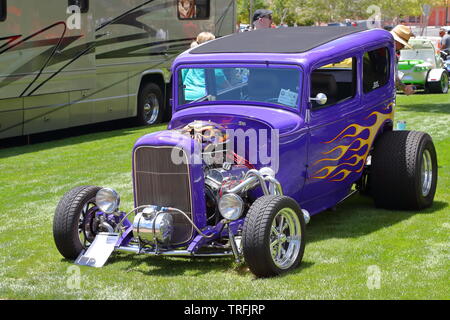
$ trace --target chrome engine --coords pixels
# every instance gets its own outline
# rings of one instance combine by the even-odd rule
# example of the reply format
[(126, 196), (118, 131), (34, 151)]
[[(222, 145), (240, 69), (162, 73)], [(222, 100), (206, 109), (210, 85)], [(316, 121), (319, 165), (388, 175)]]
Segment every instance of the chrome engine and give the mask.
[(244, 165), (234, 165), (229, 163), (225, 163), (222, 168), (212, 168), (208, 169), (205, 173), (205, 184), (212, 188), (213, 190), (218, 191), (222, 188), (228, 186), (242, 182), (245, 177), (246, 173), (248, 172), (249, 168)]

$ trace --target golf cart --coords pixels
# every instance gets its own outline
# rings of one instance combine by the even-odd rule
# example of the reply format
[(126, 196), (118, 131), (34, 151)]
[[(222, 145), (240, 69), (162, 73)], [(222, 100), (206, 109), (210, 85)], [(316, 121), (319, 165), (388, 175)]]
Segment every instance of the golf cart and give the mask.
[(401, 50), (398, 69), (400, 78), (403, 83), (409, 85), (414, 85), (419, 89), (423, 89), (427, 92), (432, 93), (447, 93), (449, 88), (449, 72), (444, 68), (444, 64), (431, 40), (423, 38), (414, 38), (409, 41), (409, 44), (413, 49), (406, 48)]

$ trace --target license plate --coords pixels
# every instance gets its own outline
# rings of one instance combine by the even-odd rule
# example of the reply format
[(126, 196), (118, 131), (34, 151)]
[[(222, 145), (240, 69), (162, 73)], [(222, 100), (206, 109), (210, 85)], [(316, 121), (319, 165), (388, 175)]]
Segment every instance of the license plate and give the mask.
[(112, 253), (119, 239), (120, 235), (115, 233), (99, 233), (94, 240), (87, 250), (82, 252), (75, 261), (75, 264), (94, 267), (99, 268), (103, 266), (106, 262)]

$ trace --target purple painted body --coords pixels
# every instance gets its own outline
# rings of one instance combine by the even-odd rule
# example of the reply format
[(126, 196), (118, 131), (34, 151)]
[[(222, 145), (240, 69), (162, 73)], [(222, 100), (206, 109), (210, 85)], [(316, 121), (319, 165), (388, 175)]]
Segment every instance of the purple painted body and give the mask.
[[(395, 70), (395, 55), (393, 39), (389, 32), (382, 30), (368, 30), (343, 37), (303, 53), (293, 54), (266, 54), (260, 53), (230, 54), (192, 54), (188, 51), (178, 57), (174, 62), (172, 70), (174, 75), (173, 96), (173, 117), (168, 126), (168, 130), (143, 136), (136, 143), (134, 149), (145, 146), (177, 146), (187, 150), (193, 148), (196, 142), (173, 129), (179, 129), (197, 120), (209, 121), (223, 125), (230, 129), (256, 129), (279, 130), (279, 169), (276, 174), (276, 178), (282, 185), (284, 194), (294, 199), (312, 215), (333, 207), (348, 195), (352, 186), (362, 176), (367, 158), (377, 136), (385, 130), (392, 130), (395, 95), (394, 72), (390, 72), (388, 82), (379, 88), (367, 94), (363, 92), (363, 56), (365, 52), (381, 48), (388, 48), (390, 58), (389, 65), (390, 70)], [(225, 66), (230, 67), (240, 67), (245, 65), (258, 66), (262, 68), (277, 65), (301, 70), (300, 88), (298, 106), (291, 108), (271, 103), (255, 102), (217, 101), (206, 101), (179, 106), (178, 85), (179, 78), (176, 76), (181, 68), (196, 66), (204, 68)], [(316, 109), (311, 109), (311, 72), (319, 67), (344, 60), (353, 57), (356, 62), (356, 94), (351, 98), (336, 104)], [(204, 173), (201, 164), (195, 164), (192, 155), (189, 159), (193, 217), (194, 224), (206, 234), (215, 234), (217, 239), (223, 232), (221, 224), (207, 224)], [(195, 252), (210, 241), (195, 232), (189, 242), (183, 244), (191, 252)], [(240, 219), (232, 223), (233, 234), (242, 226), (244, 219)], [(260, 189), (252, 192), (254, 198), (261, 194)], [(259, 163), (252, 163), (257, 170), (263, 166)]]

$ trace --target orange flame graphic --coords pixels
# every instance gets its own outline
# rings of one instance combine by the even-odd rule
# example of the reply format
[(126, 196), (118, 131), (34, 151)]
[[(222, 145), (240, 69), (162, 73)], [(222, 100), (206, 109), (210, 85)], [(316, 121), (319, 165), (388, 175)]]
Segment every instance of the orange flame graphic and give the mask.
[[(312, 165), (315, 166), (321, 162), (332, 161), (338, 161), (343, 160), (343, 162), (333, 165), (325, 166), (315, 172), (312, 178), (319, 179), (327, 179), (333, 181), (343, 181), (353, 172), (358, 173), (362, 171), (372, 145), (377, 133), (384, 122), (389, 119), (393, 120), (393, 112), (392, 108), (394, 104), (393, 102), (383, 109), (389, 113), (373, 112), (364, 119), (366, 120), (372, 117), (375, 117), (375, 123), (369, 126), (364, 126), (356, 124), (349, 125), (331, 140), (323, 143), (328, 144), (346, 138), (356, 138), (347, 145), (339, 145), (321, 154), (328, 155), (340, 150), (337, 156), (333, 158), (324, 158), (317, 161)], [(359, 136), (366, 132), (367, 130), (369, 134), (365, 140)], [(357, 153), (366, 147), (366, 149), (363, 155), (358, 155)], [(350, 129), (354, 129), (354, 133), (349, 133)], [(340, 169), (344, 166), (348, 167), (345, 169)]]

